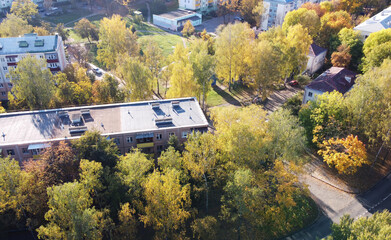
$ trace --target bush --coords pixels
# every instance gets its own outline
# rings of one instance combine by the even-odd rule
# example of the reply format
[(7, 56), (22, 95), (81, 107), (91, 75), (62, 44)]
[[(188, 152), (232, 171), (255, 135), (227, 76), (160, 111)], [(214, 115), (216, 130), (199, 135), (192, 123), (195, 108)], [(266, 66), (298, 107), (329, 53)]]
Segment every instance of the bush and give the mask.
[(311, 78), (309, 76), (305, 75), (298, 75), (295, 80), (301, 85), (303, 86), (309, 84), (311, 82)]
[(298, 114), (301, 108), (303, 96), (303, 92), (299, 92), (290, 98), (284, 103), (283, 108), (291, 111), (293, 115), (298, 116)]

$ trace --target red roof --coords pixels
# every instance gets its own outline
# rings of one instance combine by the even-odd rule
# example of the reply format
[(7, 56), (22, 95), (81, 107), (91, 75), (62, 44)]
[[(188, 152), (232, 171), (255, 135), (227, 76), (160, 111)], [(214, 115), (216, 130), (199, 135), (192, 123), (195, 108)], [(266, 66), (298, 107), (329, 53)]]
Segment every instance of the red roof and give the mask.
[(338, 67), (332, 67), (327, 70), (319, 76), (306, 87), (323, 92), (331, 92), (335, 90), (343, 94), (350, 90), (350, 88), (354, 85), (357, 74), (351, 71), (344, 68)]

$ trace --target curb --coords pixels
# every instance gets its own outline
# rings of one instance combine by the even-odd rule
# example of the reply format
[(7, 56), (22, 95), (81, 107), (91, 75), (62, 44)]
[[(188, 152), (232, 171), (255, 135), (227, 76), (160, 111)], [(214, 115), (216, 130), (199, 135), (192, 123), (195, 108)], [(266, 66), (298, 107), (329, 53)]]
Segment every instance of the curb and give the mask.
[[(327, 181), (314, 176), (312, 175), (314, 174), (311, 174), (311, 178), (312, 176), (313, 178), (318, 180), (324, 183), (341, 191), (351, 194), (360, 194), (362, 193), (358, 190), (354, 191), (352, 189), (352, 191), (340, 188), (340, 187), (334, 184)], [(375, 186), (377, 184), (376, 182)]]

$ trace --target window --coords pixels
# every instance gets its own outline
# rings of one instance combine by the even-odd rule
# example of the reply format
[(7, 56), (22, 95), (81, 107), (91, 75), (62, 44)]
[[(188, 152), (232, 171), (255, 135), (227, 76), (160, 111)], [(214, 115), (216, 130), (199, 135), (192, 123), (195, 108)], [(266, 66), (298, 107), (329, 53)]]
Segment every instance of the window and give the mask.
[(13, 86), (12, 83), (8, 83), (8, 87), (12, 88), (11, 87)]
[(312, 92), (308, 92), (308, 96), (311, 97), (313, 96), (313, 93)]
[(182, 138), (187, 138), (188, 137), (188, 133), (189, 132), (185, 131), (183, 132), (182, 133)]
[(22, 148), (23, 155), (24, 154), (29, 154), (29, 152), (27, 148)]
[(163, 151), (164, 147), (163, 145), (158, 145), (157, 148), (158, 153), (159, 152)]
[(7, 155), (15, 155), (15, 153), (13, 149), (10, 149), (6, 151), (7, 153)]
[(3, 58), (0, 59), (2, 60), (0, 61), (5, 62), (5, 59)]
[(120, 144), (120, 139), (118, 138), (114, 138), (113, 141), (115, 143), (118, 145)]
[(3, 67), (3, 70), (7, 70), (7, 67)]
[(160, 133), (156, 134), (156, 138), (157, 140), (161, 140), (162, 139), (162, 135), (163, 134)]
[(133, 141), (133, 137), (127, 137), (126, 140), (127, 138), (127, 143), (132, 143)]
[(4, 91), (2, 91), (1, 94), (2, 96), (6, 96), (6, 92)]
[(0, 83), (0, 88), (3, 88), (4, 87), (3, 83)]
[(175, 133), (174, 132), (170, 132), (169, 135), (169, 137), (174, 136), (175, 136)]

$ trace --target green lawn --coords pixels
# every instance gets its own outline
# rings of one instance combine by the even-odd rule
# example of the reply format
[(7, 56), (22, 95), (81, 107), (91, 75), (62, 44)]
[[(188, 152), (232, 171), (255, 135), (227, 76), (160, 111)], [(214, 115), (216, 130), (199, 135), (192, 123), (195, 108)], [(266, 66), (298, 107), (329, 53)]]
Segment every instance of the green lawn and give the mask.
[(176, 35), (170, 34), (157, 34), (153, 35), (147, 35), (139, 37), (139, 42), (141, 41), (148, 40), (152, 40), (156, 41), (163, 51), (164, 56), (167, 56), (173, 52), (174, 48), (177, 44), (182, 42), (182, 38)]
[(42, 19), (44, 20), (55, 24), (61, 23), (65, 23), (64, 24), (78, 19), (84, 16), (91, 14), (91, 12), (87, 10), (83, 9), (69, 9), (67, 13), (57, 16), (46, 16)]
[[(97, 14), (99, 15), (95, 15), (93, 16), (87, 17), (88, 20), (99, 28), (100, 22), (105, 16), (104, 14)], [(77, 22), (73, 22), (69, 24), (68, 23), (67, 27), (72, 27), (72, 29)]]
[(207, 94), (206, 105), (207, 103), (208, 107), (212, 107), (217, 106), (228, 102), (219, 94), (213, 89)]

